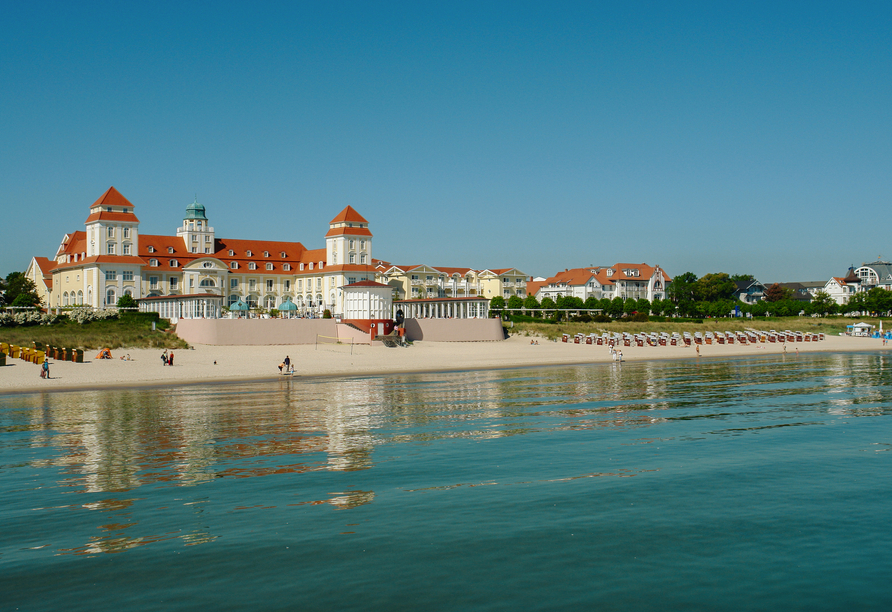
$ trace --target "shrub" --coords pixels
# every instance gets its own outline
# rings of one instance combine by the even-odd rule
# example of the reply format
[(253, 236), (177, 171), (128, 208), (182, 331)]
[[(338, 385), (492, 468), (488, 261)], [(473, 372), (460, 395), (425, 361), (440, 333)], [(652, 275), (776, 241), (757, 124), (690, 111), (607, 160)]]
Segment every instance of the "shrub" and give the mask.
[(329, 309), (325, 309), (323, 313), (323, 319), (330, 319), (332, 318), (332, 314), (330, 310)]

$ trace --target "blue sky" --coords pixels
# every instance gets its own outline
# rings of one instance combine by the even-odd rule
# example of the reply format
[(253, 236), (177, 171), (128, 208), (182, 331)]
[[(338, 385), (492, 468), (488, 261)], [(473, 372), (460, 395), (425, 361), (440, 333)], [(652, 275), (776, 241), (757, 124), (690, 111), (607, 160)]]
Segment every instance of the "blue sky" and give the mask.
[(328, 221), (349, 204), (370, 220), (376, 257), (397, 263), (518, 269), (542, 277), (565, 268), (626, 262), (659, 264), (670, 273), (752, 273), (765, 282), (826, 279), (880, 255), (892, 261), (889, 214), (892, 191), (892, 3), (590, 3), (161, 2), (143, 3), (6, 2), (0, 49), (0, 195), (3, 211), (0, 235), (0, 274), (24, 269), (32, 255), (53, 256), (63, 233), (82, 229), (89, 205), (112, 184), (134, 204), (144, 233), (173, 233), (196, 193), (220, 237), (302, 241), (308, 248), (321, 248)]

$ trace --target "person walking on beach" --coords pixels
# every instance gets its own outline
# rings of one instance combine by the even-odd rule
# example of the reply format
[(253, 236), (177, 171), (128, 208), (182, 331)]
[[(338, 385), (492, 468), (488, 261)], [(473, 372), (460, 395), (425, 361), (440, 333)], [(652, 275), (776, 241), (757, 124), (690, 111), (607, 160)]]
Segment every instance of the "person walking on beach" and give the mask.
[(288, 370), (291, 363), (290, 358), (287, 354), (284, 360), (284, 364), (286, 371)]
[(697, 344), (696, 347), (696, 353), (699, 358), (700, 355), (700, 351), (699, 344)]
[(168, 363), (168, 359), (167, 350), (165, 349), (161, 356), (162, 364), (165, 367)]
[(46, 379), (50, 379), (50, 373), (48, 357), (45, 358), (41, 367), (41, 377)]
[(174, 355), (173, 351), (171, 351), (168, 356), (168, 365), (173, 367)]

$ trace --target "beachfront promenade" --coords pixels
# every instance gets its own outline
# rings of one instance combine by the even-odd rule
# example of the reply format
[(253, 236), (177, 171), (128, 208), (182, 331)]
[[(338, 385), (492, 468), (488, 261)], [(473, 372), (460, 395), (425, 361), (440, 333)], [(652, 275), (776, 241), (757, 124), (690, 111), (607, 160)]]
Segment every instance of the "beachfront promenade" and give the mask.
[[(50, 380), (40, 380), (38, 365), (14, 359), (0, 369), (0, 394), (21, 391), (108, 387), (115, 386), (168, 385), (222, 381), (278, 379), (296, 384), (301, 377), (352, 376), (437, 371), (475, 370), (552, 365), (612, 362), (612, 356), (606, 346), (546, 341), (540, 338), (538, 345), (530, 344), (531, 337), (514, 336), (498, 342), (418, 342), (407, 348), (389, 348), (379, 345), (312, 344), (263, 346), (214, 346), (199, 344), (190, 350), (176, 351), (175, 367), (162, 367), (159, 349), (123, 349), (114, 351), (112, 360), (91, 360), (87, 363), (54, 362)], [(699, 357), (695, 348), (686, 346), (623, 346), (623, 355), (627, 366), (652, 359), (703, 359), (733, 357), (754, 357), (785, 353), (785, 344), (714, 344), (700, 346)], [(885, 351), (891, 348), (878, 339), (843, 336), (829, 336), (821, 342), (786, 344), (786, 359), (796, 359), (796, 352)], [(278, 365), (287, 354), (295, 365), (295, 379), (278, 376)], [(120, 356), (130, 354), (132, 361), (121, 361)]]

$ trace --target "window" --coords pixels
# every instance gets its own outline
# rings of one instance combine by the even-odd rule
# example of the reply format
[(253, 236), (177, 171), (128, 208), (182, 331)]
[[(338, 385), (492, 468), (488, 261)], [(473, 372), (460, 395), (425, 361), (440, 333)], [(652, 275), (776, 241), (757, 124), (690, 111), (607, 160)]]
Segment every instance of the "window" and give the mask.
[(230, 308), (236, 303), (238, 302), (239, 298), (239, 296), (233, 294), (228, 297), (228, 303)]
[(214, 268), (214, 264), (211, 262), (204, 262), (202, 265), (203, 268)]
[(178, 278), (176, 277), (170, 277), (169, 282), (170, 290), (172, 291), (177, 289), (178, 287)]
[(351, 264), (355, 264), (355, 254), (351, 253), (349, 255), (349, 263)]
[(124, 227), (123, 230), (123, 237), (126, 239), (130, 238), (130, 228), (128, 227)]
[(289, 280), (285, 280), (284, 283), (284, 290), (286, 291), (290, 291), (291, 289), (291, 281)]
[(230, 290), (237, 290), (239, 285), (239, 280), (236, 278), (231, 278), (230, 281)]
[(309, 270), (313, 270), (313, 264), (311, 261), (309, 264)]
[(126, 243), (124, 244), (123, 245), (123, 255), (127, 256), (131, 255), (131, 244), (127, 243)]
[(280, 252), (280, 254), (281, 258), (285, 258), (286, 257), (286, 253), (284, 252)]
[(129, 270), (127, 270), (122, 272), (123, 280), (126, 281), (133, 281), (133, 271)]
[(302, 271), (304, 270), (304, 265), (305, 264), (301, 263), (299, 265), (299, 270)]
[(228, 255), (230, 256), (234, 256), (235, 254), (235, 253), (232, 249), (228, 250)]
[(114, 238), (115, 236), (115, 228), (113, 227), (108, 227), (107, 230), (107, 237), (110, 238)]
[(112, 270), (107, 270), (105, 273), (105, 277), (106, 281), (116, 281), (116, 271)]
[(268, 251), (264, 251), (263, 254), (264, 257), (269, 257), (269, 253)]
[(256, 290), (256, 280), (254, 279), (250, 279), (249, 282), (249, 290), (252, 291)]
[(266, 283), (266, 287), (267, 291), (273, 291), (274, 287), (274, 281), (272, 280), (267, 280)]
[(238, 267), (238, 263), (233, 261), (233, 262), (230, 263), (230, 268), (233, 269), (237, 269)]
[(361, 241), (360, 242), (360, 250), (365, 250), (366, 248), (366, 242), (367, 241), (363, 240)]
[(316, 281), (316, 285), (317, 289), (321, 289), (322, 287), (322, 280), (321, 278), (317, 278)]
[(174, 253), (174, 249), (173, 247), (169, 247), (168, 246), (167, 251), (169, 254), (173, 254)]
[(318, 261), (318, 266), (320, 270), (323, 268), (323, 263), (321, 260), (319, 263)]
[(204, 279), (200, 281), (200, 287), (216, 287), (216, 282), (212, 279)]
[(156, 276), (150, 276), (149, 279), (149, 283), (150, 289), (157, 289), (158, 287), (158, 277)]
[(350, 240), (349, 243), (349, 249), (353, 250), (354, 248), (355, 250), (355, 242), (354, 240)]
[(286, 263), (284, 264), (283, 265), (283, 270), (288, 271), (292, 270), (290, 264)]
[(155, 267), (159, 266), (159, 261), (156, 259), (150, 259), (149, 264), (151, 265), (149, 266)]
[(254, 262), (250, 262), (247, 267), (251, 270), (256, 270), (257, 267), (255, 263)]
[(246, 256), (248, 257), (252, 257), (252, 251), (248, 250), (246, 252)]
[(147, 249), (149, 253), (153, 253), (155, 252), (155, 248), (152, 246), (147, 246), (149, 247)]
[(360, 257), (360, 263), (362, 264), (366, 264), (366, 256), (365, 254), (361, 254)]
[(107, 245), (107, 254), (110, 255), (114, 255), (115, 253), (115, 243), (111, 242), (110, 241)]
[(178, 267), (178, 261), (174, 259), (173, 259), (171, 260), (170, 261), (170, 267), (174, 268)]
[(271, 263), (267, 263), (266, 266), (266, 270), (273, 270), (273, 264)]
[(211, 241), (211, 237), (209, 235), (205, 235), (205, 243), (210, 243)]
[(204, 249), (204, 253), (206, 254), (210, 254), (210, 247), (205, 247)]
[(348, 277), (348, 284), (353, 284), (357, 282), (356, 277)]
[(111, 306), (116, 305), (117, 300), (116, 297), (116, 293), (113, 288), (109, 288), (106, 293), (106, 305)]
[(300, 291), (302, 290), (302, 279), (298, 279), (297, 282), (297, 290)]

